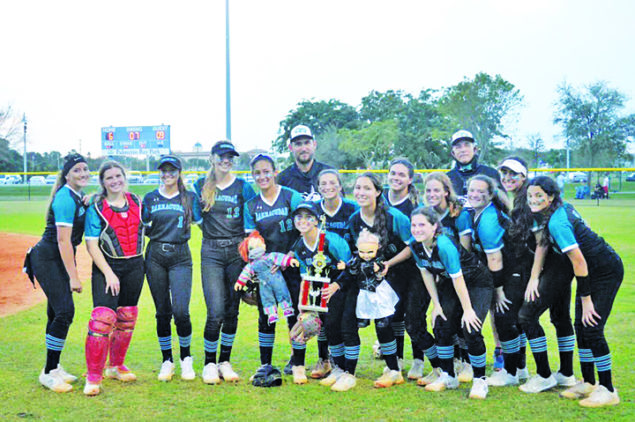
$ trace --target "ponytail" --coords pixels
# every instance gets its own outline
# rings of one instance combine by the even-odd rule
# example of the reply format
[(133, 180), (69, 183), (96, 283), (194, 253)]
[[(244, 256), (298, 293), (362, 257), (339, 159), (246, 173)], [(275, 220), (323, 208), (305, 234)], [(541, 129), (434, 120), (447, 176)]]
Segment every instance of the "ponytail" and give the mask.
[(184, 213), (184, 227), (187, 231), (189, 229), (192, 218), (192, 205), (190, 195), (189, 195), (182, 178), (181, 172), (179, 170), (179, 176), (177, 180), (177, 185), (180, 196), (181, 201), (181, 205), (183, 209)]
[(215, 202), (217, 190), (216, 189), (217, 183), (215, 169), (215, 165), (214, 160), (210, 160), (211, 162), (211, 166), (209, 171), (206, 176), (202, 190), (201, 195), (202, 201), (204, 206), (203, 209), (204, 212), (209, 212), (213, 206)]

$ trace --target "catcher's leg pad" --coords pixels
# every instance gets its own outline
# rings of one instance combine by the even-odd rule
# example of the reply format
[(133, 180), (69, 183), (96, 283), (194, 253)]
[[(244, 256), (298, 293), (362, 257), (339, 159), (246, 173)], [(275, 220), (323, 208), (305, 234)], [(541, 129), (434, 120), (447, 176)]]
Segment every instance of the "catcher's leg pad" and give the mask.
[(90, 322), (88, 324), (88, 334), (86, 338), (85, 350), (85, 354), (87, 366), (87, 377), (88, 381), (94, 384), (99, 384), (103, 376), (103, 371), (108, 353), (110, 338), (109, 338), (114, 328), (117, 317), (115, 311), (106, 307), (97, 307), (92, 310)]
[(110, 366), (122, 366), (124, 362), (127, 351), (129, 347), (138, 316), (138, 307), (134, 306), (129, 306), (127, 307), (119, 307), (117, 310), (115, 328), (110, 341), (110, 351), (109, 360)]

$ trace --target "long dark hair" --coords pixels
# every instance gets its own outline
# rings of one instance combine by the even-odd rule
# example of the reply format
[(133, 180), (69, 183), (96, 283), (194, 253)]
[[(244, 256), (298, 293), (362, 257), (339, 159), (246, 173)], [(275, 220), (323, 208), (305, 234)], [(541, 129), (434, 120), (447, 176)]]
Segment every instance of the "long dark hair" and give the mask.
[(104, 176), (106, 171), (115, 168), (119, 169), (122, 173), (127, 183), (126, 171), (124, 167), (118, 162), (113, 160), (109, 160), (104, 162), (103, 162), (99, 169), (98, 178), (99, 176), (99, 181), (101, 189), (98, 193), (97, 201), (101, 201), (107, 197), (107, 193), (106, 189), (104, 185)]
[[(550, 218), (557, 209), (563, 205), (560, 189), (555, 181), (549, 177), (545, 176), (537, 176), (528, 183), (528, 186), (539, 186), (548, 196), (553, 196), (553, 200), (549, 207), (544, 212), (544, 228), (548, 226)], [(543, 235), (541, 239), (540, 245), (547, 246), (549, 242), (548, 236)]]
[(381, 243), (381, 247), (385, 250), (385, 248), (388, 244), (388, 238), (387, 217), (388, 207), (383, 197), (383, 188), (381, 182), (375, 174), (371, 172), (365, 172), (357, 177), (356, 181), (362, 178), (369, 178), (375, 188), (380, 194), (379, 196), (375, 197), (375, 203), (374, 222), (370, 231), (379, 235)]
[(190, 196), (183, 181), (182, 175), (179, 169), (179, 176), (177, 180), (177, 185), (180, 196), (181, 204), (184, 211), (184, 227), (187, 231), (190, 226), (192, 218), (192, 205)]
[[(525, 245), (531, 233), (531, 229), (533, 222), (533, 217), (527, 202), (527, 188), (529, 184), (529, 180), (526, 176), (523, 183), (514, 194), (513, 205), (510, 215), (512, 223), (509, 230), (510, 237), (514, 245)], [(501, 161), (513, 160), (519, 163), (528, 171), (528, 167), (525, 160), (517, 156), (510, 156)], [(523, 247), (516, 248), (519, 254), (525, 253)]]
[(418, 191), (414, 183), (414, 166), (407, 158), (403, 157), (397, 157), (390, 162), (389, 169), (394, 165), (401, 164), (405, 166), (408, 170), (409, 177), (413, 180), (408, 186), (408, 191), (409, 199), (415, 208), (418, 204)]

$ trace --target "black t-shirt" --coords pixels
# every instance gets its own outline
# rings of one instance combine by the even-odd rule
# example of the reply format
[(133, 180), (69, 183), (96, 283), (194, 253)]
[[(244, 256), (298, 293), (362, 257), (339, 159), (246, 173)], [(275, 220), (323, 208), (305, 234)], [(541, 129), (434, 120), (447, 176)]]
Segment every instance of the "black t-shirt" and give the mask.
[(465, 165), (461, 165), (457, 162), (455, 167), (446, 174), (450, 179), (453, 185), (453, 187), (457, 196), (463, 198), (467, 195), (467, 183), (470, 178), (477, 175), (485, 175), (494, 179), (498, 184), (499, 188), (502, 188), (499, 174), (497, 170), (488, 166), (479, 164), (475, 158), (470, 164)]
[(350, 217), (359, 207), (356, 202), (350, 200), (343, 197), (340, 206), (333, 214), (329, 214), (325, 209), (323, 203), (323, 199), (318, 206), (318, 211), (322, 213), (325, 217), (325, 221), (326, 229), (337, 234), (343, 238), (345, 238), (348, 228), (347, 224)]
[[(243, 236), (245, 231), (244, 228), (244, 204), (249, 200), (256, 196), (251, 185), (241, 178), (236, 178), (231, 184), (223, 189), (216, 187), (216, 195), (214, 204), (208, 212), (202, 210), (203, 222), (201, 226), (204, 239), (219, 239)], [(201, 177), (193, 185), (194, 189), (202, 204), (202, 193), (205, 182), (205, 177)]]
[(333, 167), (324, 163), (314, 160), (313, 164), (308, 172), (305, 173), (300, 170), (295, 163), (285, 169), (278, 175), (277, 182), (280, 185), (288, 187), (298, 192), (302, 195), (303, 200), (314, 201), (320, 199), (321, 197), (318, 190), (318, 181), (317, 179), (320, 172), (325, 169), (331, 169)]

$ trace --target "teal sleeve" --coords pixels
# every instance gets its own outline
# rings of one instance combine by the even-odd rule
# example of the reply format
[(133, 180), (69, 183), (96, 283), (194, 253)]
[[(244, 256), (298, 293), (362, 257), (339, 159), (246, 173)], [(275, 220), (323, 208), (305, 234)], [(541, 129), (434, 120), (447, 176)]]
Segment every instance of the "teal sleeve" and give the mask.
[(245, 180), (243, 187), (243, 197), (245, 202), (246, 202), (250, 200), (256, 196), (256, 194), (254, 190), (251, 185), (247, 182)]
[(246, 232), (255, 230), (256, 228), (255, 223), (253, 217), (250, 213), (249, 210), (247, 202), (246, 204), (245, 202), (243, 214), (244, 222), (244, 228)]
[(302, 197), (300, 193), (292, 189), (289, 189), (292, 191), (291, 204), (291, 212), (295, 211), (295, 210), (299, 204), (303, 201)]
[(410, 221), (408, 217), (400, 211), (392, 207), (390, 210), (393, 216), (393, 229), (399, 236), (404, 243), (409, 244), (412, 236), (410, 226)]
[(349, 247), (346, 241), (338, 235), (334, 233), (326, 232), (326, 237), (329, 243), (329, 250), (334, 257), (339, 261), (347, 262), (351, 259), (352, 255)]
[(567, 216), (566, 211), (564, 207), (561, 207), (554, 212), (549, 220), (549, 232), (555, 242), (563, 253), (565, 253), (578, 247), (578, 246), (573, 227)]
[(203, 219), (201, 205), (199, 198), (194, 192), (191, 192), (192, 208), (192, 214), (193, 220), (196, 224), (200, 224), (201, 223)]
[(76, 209), (76, 203), (70, 195), (72, 194), (67, 187), (63, 187), (55, 195), (52, 205), (56, 225), (67, 226), (72, 226), (74, 220)]
[(505, 231), (501, 226), (498, 220), (497, 214), (494, 212), (489, 212), (483, 215), (478, 226), (478, 233), (480, 242), (485, 253), (492, 253), (501, 250), (504, 246), (503, 238)]
[(95, 205), (91, 205), (88, 209), (86, 213), (85, 228), (85, 239), (96, 239), (100, 236), (102, 228), (101, 223), (101, 219), (98, 214)]
[(447, 272), (452, 278), (456, 278), (462, 274), (460, 263), (460, 256), (459, 252), (452, 242), (444, 235), (442, 235), (437, 238), (437, 245), (439, 252), (439, 257)]
[(457, 229), (460, 235), (467, 235), (472, 233), (471, 220), (469, 212), (467, 210), (463, 210), (457, 219), (456, 224)]

